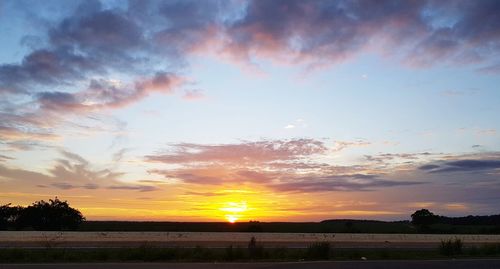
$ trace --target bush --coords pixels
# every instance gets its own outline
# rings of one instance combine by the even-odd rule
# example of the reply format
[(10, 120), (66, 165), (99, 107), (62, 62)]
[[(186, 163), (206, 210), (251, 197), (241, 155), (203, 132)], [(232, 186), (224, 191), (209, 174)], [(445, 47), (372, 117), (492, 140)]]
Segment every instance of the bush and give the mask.
[(248, 252), (251, 259), (260, 258), (262, 258), (264, 253), (264, 250), (262, 246), (257, 245), (257, 243), (255, 237), (252, 237), (248, 245)]
[(57, 197), (53, 200), (51, 199), (47, 202), (43, 200), (38, 201), (27, 207), (20, 210), (19, 215), (15, 220), (17, 228), (20, 229), (26, 227), (31, 227), (36, 230), (76, 230), (78, 227), (85, 219), (80, 211), (69, 206), (68, 201), (61, 201)]
[(10, 228), (11, 227), (13, 227), (19, 217), (20, 213), (22, 212), (23, 208), (19, 206), (11, 206), (11, 204), (8, 204), (0, 206), (0, 230), (6, 230)]
[(226, 248), (224, 259), (230, 261), (236, 260), (240, 260), (244, 258), (244, 255), (242, 249), (238, 248), (234, 248), (231, 244), (230, 246)]
[(191, 255), (193, 260), (198, 261), (214, 260), (214, 256), (211, 250), (200, 246), (196, 246), (192, 251)]
[(463, 244), (461, 240), (460, 239), (456, 239), (454, 240), (451, 239), (447, 240), (442, 240), (440, 244), (439, 249), (440, 254), (447, 256), (462, 254)]
[(481, 248), (481, 250), (482, 254), (487, 255), (495, 255), (500, 253), (500, 244), (484, 244)]
[(425, 232), (425, 230), (429, 229), (429, 225), (439, 222), (440, 216), (436, 215), (430, 211), (426, 209), (422, 209), (414, 212), (411, 216), (411, 224), (419, 226), (421, 232)]
[(330, 257), (331, 251), (331, 247), (329, 242), (318, 242), (320, 243), (315, 243), (311, 245), (307, 248), (306, 254), (306, 258), (308, 259), (317, 260), (328, 260)]
[(270, 251), (270, 257), (272, 257), (274, 259), (283, 260), (289, 258), (289, 253), (287, 248), (283, 247), (277, 247), (279, 248), (275, 248)]

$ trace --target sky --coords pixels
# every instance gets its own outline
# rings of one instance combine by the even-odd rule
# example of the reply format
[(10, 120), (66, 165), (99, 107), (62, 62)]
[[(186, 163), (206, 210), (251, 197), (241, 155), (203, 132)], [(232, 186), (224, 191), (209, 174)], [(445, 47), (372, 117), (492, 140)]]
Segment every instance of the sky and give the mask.
[(451, 216), (499, 214), (500, 198), (500, 1), (402, 1), (370, 0), (334, 1), (264, 0), (150, 1), (2, 0), (0, 10), (0, 204), (28, 205), (37, 200), (59, 197), (78, 209), (90, 220), (257, 221), (318, 221), (332, 218), (403, 220), (418, 209), (426, 208), (437, 214)]

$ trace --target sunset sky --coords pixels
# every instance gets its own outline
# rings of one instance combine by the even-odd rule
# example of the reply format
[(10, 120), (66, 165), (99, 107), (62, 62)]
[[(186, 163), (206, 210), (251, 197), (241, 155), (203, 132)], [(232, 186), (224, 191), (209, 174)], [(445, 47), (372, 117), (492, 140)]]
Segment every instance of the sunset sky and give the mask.
[(89, 219), (205, 221), (315, 221), (334, 218), (405, 220), (417, 209), (427, 208), (439, 215), (500, 214), (500, 1), (385, 1), (381, 0), (333, 1), (243, 1), (47, 1), (1, 0), (0, 5), (0, 204), (28, 205), (33, 201), (58, 197), (80, 210)]

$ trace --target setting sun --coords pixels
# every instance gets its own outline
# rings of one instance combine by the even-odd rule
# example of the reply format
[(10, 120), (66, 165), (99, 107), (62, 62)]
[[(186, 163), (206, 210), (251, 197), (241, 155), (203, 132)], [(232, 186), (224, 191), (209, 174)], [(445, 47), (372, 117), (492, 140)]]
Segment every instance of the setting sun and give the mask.
[(227, 221), (231, 223), (235, 223), (238, 219), (238, 217), (234, 215), (226, 215), (226, 217)]
[(246, 201), (241, 201), (243, 202), (227, 202), (224, 207), (220, 208), (221, 211), (229, 213), (225, 215), (226, 220), (231, 223), (234, 223), (244, 215), (240, 214), (244, 212), (248, 209)]

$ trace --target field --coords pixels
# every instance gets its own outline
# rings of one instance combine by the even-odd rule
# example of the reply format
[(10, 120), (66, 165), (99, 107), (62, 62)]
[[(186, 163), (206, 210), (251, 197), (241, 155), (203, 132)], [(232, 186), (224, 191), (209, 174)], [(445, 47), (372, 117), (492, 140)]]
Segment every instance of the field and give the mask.
[(51, 232), (29, 231), (5, 231), (0, 233), (0, 247), (136, 247), (145, 245), (159, 247), (194, 247), (199, 246), (212, 248), (232, 246), (239, 247), (246, 247), (253, 236), (261, 246), (272, 247), (305, 248), (314, 243), (327, 242), (338, 248), (434, 248), (442, 241), (459, 239), (467, 246), (478, 246), (484, 244), (495, 244), (500, 243), (500, 235), (456, 235), (446, 234), (442, 235), (434, 234), (361, 234), (339, 233), (232, 233), (210, 232)]
[[(500, 254), (500, 235), (460, 235), (416, 234), (359, 234), (337, 233), (246, 233), (204, 232), (51, 232), (29, 231), (2, 231), (0, 235), (0, 263), (47, 262), (113, 262), (136, 261), (289, 261), (312, 260), (358, 260), (363, 257), (371, 260), (384, 259), (439, 259), (452, 257), (461, 258), (470, 258), (483, 257), (498, 258)], [(446, 242), (461, 242), (457, 248), (454, 243), (448, 246), (441, 243)], [(250, 242), (253, 236), (257, 242), (252, 246)]]
[(138, 222), (116, 221), (86, 221), (80, 226), (79, 231), (148, 231), (189, 232), (254, 232), (285, 233), (356, 233), (389, 234), (413, 234), (420, 233), (453, 234), (500, 234), (500, 227), (492, 225), (456, 225), (438, 224), (430, 225), (427, 230), (421, 231), (417, 228), (407, 221), (400, 221), (390, 222), (367, 220), (330, 220), (332, 221), (314, 222), (242, 222), (233, 224), (225, 222)]

